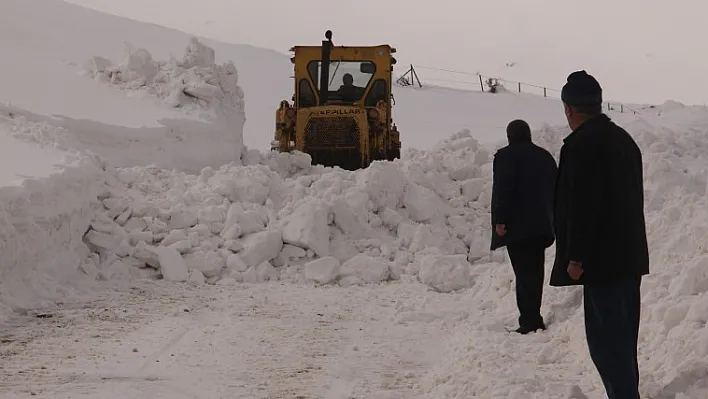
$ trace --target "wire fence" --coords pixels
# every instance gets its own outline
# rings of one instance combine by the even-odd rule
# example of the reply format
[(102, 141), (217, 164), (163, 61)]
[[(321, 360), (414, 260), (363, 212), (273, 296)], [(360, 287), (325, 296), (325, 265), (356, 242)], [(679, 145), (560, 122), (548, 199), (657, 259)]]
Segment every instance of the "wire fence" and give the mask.
[[(520, 93), (539, 95), (548, 98), (561, 99), (561, 90), (556, 88), (500, 78), (481, 74), (423, 65), (411, 65), (407, 72), (397, 78), (397, 83), (402, 86), (423, 86), (423, 82), (435, 85), (480, 92), (514, 91)], [(603, 109), (624, 113), (642, 114), (639, 110), (631, 108), (622, 103), (607, 101), (603, 103)], [(422, 78), (418, 71), (424, 71)]]

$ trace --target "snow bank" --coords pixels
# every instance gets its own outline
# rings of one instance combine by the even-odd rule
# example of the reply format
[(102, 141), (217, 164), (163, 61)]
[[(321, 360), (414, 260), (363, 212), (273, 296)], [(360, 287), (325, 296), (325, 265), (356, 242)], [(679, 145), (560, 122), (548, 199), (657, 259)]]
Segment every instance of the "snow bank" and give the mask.
[[(245, 123), (244, 94), (238, 83), (238, 71), (231, 61), (219, 65), (215, 64), (215, 50), (192, 37), (181, 60), (172, 58), (168, 61), (154, 61), (152, 55), (145, 49), (134, 50), (127, 44), (125, 58), (120, 64), (114, 65), (105, 58), (94, 56), (85, 64), (85, 73), (98, 81), (126, 91), (154, 97), (172, 108), (179, 109), (186, 115), (194, 116), (193, 120), (186, 119), (160, 120), (168, 129), (162, 133), (165, 137), (145, 148), (145, 138), (139, 138), (141, 161), (137, 161), (134, 156), (127, 163), (125, 151), (118, 153), (114, 147), (108, 152), (93, 148), (99, 154), (105, 156), (119, 166), (128, 166), (152, 164), (162, 168), (175, 168), (195, 172), (206, 166), (217, 167), (226, 163), (239, 161), (243, 148), (243, 128)], [(71, 130), (80, 132), (75, 121)], [(153, 132), (143, 130), (143, 134), (155, 136)], [(155, 152), (162, 153), (160, 157), (155, 157)], [(171, 148), (171, 142), (179, 143)]]
[[(197, 140), (177, 142), (169, 130), (179, 121), (187, 125), (190, 119), (179, 109), (169, 108), (161, 101), (140, 92), (122, 92), (78, 74), (85, 62), (95, 56), (100, 56), (118, 65), (125, 57), (124, 48), (126, 41), (149, 50), (153, 60), (181, 59), (192, 35), (149, 23), (144, 23), (80, 7), (61, 0), (3, 0), (0, 5), (0, 47), (5, 55), (0, 66), (0, 102), (50, 118), (68, 118), (71, 123), (94, 122), (98, 126), (84, 127), (85, 136), (72, 126), (64, 126), (75, 134), (81, 135), (85, 144), (94, 144), (117, 158), (121, 153), (112, 150), (104, 140), (125, 148), (124, 155), (141, 150), (141, 146), (129, 141), (143, 137), (145, 146), (152, 147), (139, 159), (150, 160), (145, 154), (156, 154), (152, 159), (164, 158), (181, 144), (186, 148), (201, 143)], [(273, 135), (273, 116), (280, 100), (289, 98), (292, 94), (292, 67), (287, 54), (251, 46), (204, 39), (204, 43), (215, 50), (216, 64), (220, 65), (232, 59), (239, 71), (239, 86), (244, 90), (249, 106), (245, 142), (251, 147), (267, 150)], [(199, 124), (181, 130), (199, 137), (206, 126)], [(211, 151), (220, 154), (217, 140), (211, 140)], [(191, 172), (196, 173), (206, 165), (202, 164)], [(145, 165), (133, 162), (121, 166)], [(155, 144), (159, 139), (164, 143), (162, 147)], [(180, 166), (165, 164), (166, 169)]]
[[(79, 270), (94, 270), (96, 266), (88, 261), (90, 253), (82, 238), (93, 218), (96, 200), (101, 191), (105, 165), (95, 158), (57, 150), (51, 141), (27, 143), (28, 132), (44, 132), (54, 129), (50, 126), (34, 124), (0, 117), (0, 136), (4, 175), (13, 175), (11, 179), (2, 181), (0, 189), (0, 278), (0, 322), (9, 316), (11, 312), (52, 305), (53, 301), (75, 295), (91, 287), (90, 283)], [(44, 159), (56, 163), (41, 170), (35, 163), (31, 168), (24, 168), (27, 160), (42, 164)], [(25, 162), (7, 162), (7, 160), (24, 160)]]
[[(367, 169), (353, 172), (310, 165), (310, 156), (300, 153), (286, 154), (249, 152), (245, 158), (251, 165), (239, 166), (232, 163), (218, 169), (206, 168), (198, 175), (155, 168), (124, 168), (109, 180), (111, 197), (104, 200), (104, 213), (95, 220), (87, 238), (102, 262), (121, 262), (128, 267), (158, 272), (163, 269), (158, 255), (163, 248), (173, 248), (184, 256), (187, 269), (201, 272), (209, 284), (227, 278), (231, 281), (264, 281), (276, 278), (344, 285), (376, 283), (399, 278), (403, 275), (418, 276), (422, 282), (439, 291), (447, 292), (472, 287), (476, 274), (474, 264), (488, 258), (491, 157), (466, 130), (444, 142), (432, 152), (411, 151), (399, 162), (376, 162)], [(437, 268), (439, 264), (450, 265), (446, 268)], [(154, 274), (145, 270), (146, 277)]]
[[(206, 166), (217, 167), (230, 162), (239, 162), (243, 151), (243, 130), (245, 122), (244, 95), (238, 83), (238, 72), (232, 62), (214, 64), (215, 51), (193, 38), (189, 42), (184, 55), (181, 60), (154, 61), (150, 53), (143, 49), (133, 51), (128, 45), (124, 61), (116, 65), (101, 57), (92, 57), (85, 67), (85, 74), (94, 79), (78, 76), (73, 70), (70, 77), (48, 77), (50, 81), (58, 80), (68, 86), (60, 89), (47, 85), (46, 90), (52, 94), (54, 89), (62, 92), (62, 101), (68, 104), (91, 103), (82, 107), (83, 113), (61, 113), (48, 115), (42, 106), (24, 108), (14, 106), (29, 93), (21, 93), (8, 104), (0, 105), (0, 115), (22, 117), (32, 122), (51, 125), (56, 128), (27, 132), (31, 136), (43, 135), (43, 140), (50, 139), (63, 149), (75, 149), (96, 154), (118, 167), (144, 166), (153, 165), (163, 168), (176, 169), (197, 173)], [(90, 108), (100, 103), (99, 110)], [(27, 80), (17, 75), (16, 80)]]
[[(227, 117), (232, 114), (243, 115), (244, 111), (243, 92), (238, 85), (238, 73), (234, 64), (230, 61), (222, 65), (215, 64), (215, 53), (214, 49), (200, 42), (196, 37), (192, 37), (181, 60), (172, 58), (168, 61), (155, 61), (149, 51), (142, 48), (134, 50), (130, 44), (126, 44), (126, 52), (124, 60), (119, 64), (113, 65), (110, 60), (97, 56), (92, 57), (85, 65), (85, 73), (98, 81), (109, 84), (121, 89), (132, 91), (143, 91), (164, 101), (173, 108), (184, 108), (188, 111), (199, 112), (213, 109), (217, 117)], [(241, 127), (244, 121), (240, 121)]]
[[(171, 248), (183, 255), (187, 271), (199, 271), (206, 283), (261, 282), (274, 279), (348, 286), (412, 278), (439, 292), (453, 292), (473, 287), (490, 262), (505, 262), (504, 254), (489, 252), (492, 155), (466, 129), (442, 141), (430, 151), (407, 150), (397, 162), (375, 162), (365, 170), (353, 171), (310, 165), (310, 157), (302, 153), (261, 153), (249, 150), (244, 156), (245, 167), (232, 163), (217, 169), (205, 168), (198, 175), (152, 167), (121, 168), (109, 181), (111, 196), (104, 201), (104, 214), (97, 217), (87, 238), (101, 262), (117, 262), (146, 277), (159, 277), (163, 266), (158, 258), (163, 248)], [(535, 134), (544, 143), (561, 143), (564, 130), (547, 126)], [(188, 280), (181, 271), (179, 281)]]
[[(641, 389), (644, 398), (684, 397), (697, 398), (708, 394), (708, 302), (708, 257), (705, 237), (708, 232), (707, 165), (705, 155), (708, 151), (708, 112), (694, 108), (689, 110), (671, 103), (660, 123), (641, 120), (625, 125), (643, 150), (645, 171), (645, 201), (652, 273), (644, 279), (642, 290), (642, 314), (639, 355), (642, 378)], [(461, 300), (470, 304), (470, 319), (453, 327), (453, 333), (442, 363), (427, 376), (422, 385), (426, 396), (444, 398), (470, 397), (521, 397), (568, 398), (576, 396), (557, 396), (559, 386), (577, 392), (580, 388), (591, 397), (603, 397), (604, 390), (588, 355), (583, 326), (582, 291), (577, 288), (562, 289), (547, 287), (544, 294), (544, 316), (550, 323), (550, 332), (527, 337), (508, 336), (503, 327), (515, 324), (516, 310), (511, 268), (506, 264), (490, 263), (477, 266), (485, 271), (477, 274), (475, 289), (465, 292)], [(557, 154), (567, 129), (546, 127), (533, 133), (539, 143)], [(456, 270), (453, 262), (437, 262), (434, 271)], [(547, 273), (549, 277), (553, 251), (553, 247), (548, 251)], [(434, 276), (428, 280), (437, 284), (450, 283)], [(568, 370), (578, 376), (576, 380), (567, 380)], [(467, 279), (463, 269), (456, 272), (459, 279)], [(672, 125), (681, 127), (674, 131), (667, 127)]]

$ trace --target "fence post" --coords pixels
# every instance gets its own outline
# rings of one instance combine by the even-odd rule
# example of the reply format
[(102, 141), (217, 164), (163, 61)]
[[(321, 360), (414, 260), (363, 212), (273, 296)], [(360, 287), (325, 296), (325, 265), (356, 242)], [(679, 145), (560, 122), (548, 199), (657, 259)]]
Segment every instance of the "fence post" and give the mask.
[(623, 104), (621, 104), (621, 113), (624, 113)]
[(518, 82), (518, 90), (520, 94), (521, 92), (521, 82)]
[(484, 86), (482, 76), (478, 74), (481, 88), (481, 90), (484, 94)]
[(543, 90), (544, 92), (544, 98), (547, 97), (547, 90), (544, 86)]

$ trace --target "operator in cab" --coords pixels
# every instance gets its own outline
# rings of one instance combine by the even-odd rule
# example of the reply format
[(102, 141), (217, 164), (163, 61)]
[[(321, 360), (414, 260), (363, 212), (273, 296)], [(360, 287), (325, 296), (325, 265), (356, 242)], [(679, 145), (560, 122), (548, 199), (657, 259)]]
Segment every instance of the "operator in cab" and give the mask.
[(337, 96), (343, 101), (348, 103), (352, 103), (360, 99), (362, 94), (362, 89), (358, 87), (353, 85), (353, 77), (350, 73), (343, 74), (343, 83), (337, 91)]

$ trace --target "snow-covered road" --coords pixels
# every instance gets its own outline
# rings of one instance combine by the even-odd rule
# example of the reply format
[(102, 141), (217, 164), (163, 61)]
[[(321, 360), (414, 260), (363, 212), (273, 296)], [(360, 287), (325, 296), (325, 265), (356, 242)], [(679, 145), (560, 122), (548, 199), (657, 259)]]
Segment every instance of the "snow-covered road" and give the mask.
[(417, 384), (441, 351), (447, 326), (442, 320), (454, 318), (455, 308), (461, 305), (458, 296), (428, 292), (423, 285), (409, 284), (346, 288), (318, 288), (275, 283), (250, 286), (178, 286), (154, 281), (122, 292), (106, 292), (101, 300), (79, 304), (66, 304), (60, 310), (13, 319), (3, 333), (0, 348), (0, 386), (6, 387), (1, 397), (76, 398), (406, 398), (423, 397)]

